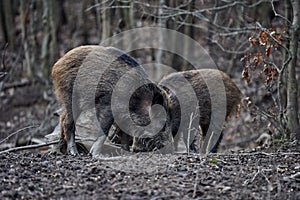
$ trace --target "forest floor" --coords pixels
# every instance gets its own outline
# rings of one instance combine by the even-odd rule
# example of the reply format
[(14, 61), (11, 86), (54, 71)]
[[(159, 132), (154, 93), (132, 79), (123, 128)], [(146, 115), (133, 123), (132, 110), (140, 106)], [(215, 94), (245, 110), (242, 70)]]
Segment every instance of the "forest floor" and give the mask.
[[(83, 155), (76, 157), (51, 153), (38, 149), (9, 153), (0, 152), (0, 199), (145, 199), (281, 199), (300, 199), (300, 159), (299, 142), (280, 141), (275, 144), (274, 140), (269, 148), (232, 151), (227, 151), (226, 153), (212, 154), (202, 158), (198, 155), (190, 154), (176, 154), (140, 153), (123, 156), (106, 158), (93, 158)], [(56, 107), (52, 97), (47, 98), (47, 93), (41, 93), (39, 88), (23, 86), (26, 88), (10, 88), (1, 94), (0, 135), (0, 150), (11, 148), (17, 145), (24, 145), (21, 139), (33, 138), (38, 139), (36, 135), (48, 133), (57, 124), (57, 118), (49, 117)], [(5, 138), (13, 133), (10, 139)], [(40, 125), (37, 130), (36, 124)]]
[(204, 158), (194, 155), (181, 154), (177, 155), (166, 155), (151, 153), (140, 153), (128, 156), (105, 158), (93, 158), (85, 156), (75, 157), (68, 155), (58, 155), (47, 153), (8, 153), (0, 154), (0, 177), (1, 181), (0, 190), (0, 199), (193, 199), (300, 199), (300, 153), (295, 149), (291, 149), (285, 152), (269, 153), (262, 152), (222, 154), (211, 154)]

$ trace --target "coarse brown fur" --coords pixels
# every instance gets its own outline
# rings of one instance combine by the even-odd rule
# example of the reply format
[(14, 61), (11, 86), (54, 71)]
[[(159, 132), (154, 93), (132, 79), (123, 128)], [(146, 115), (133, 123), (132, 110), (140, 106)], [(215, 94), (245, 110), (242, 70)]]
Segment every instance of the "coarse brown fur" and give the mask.
[[(111, 100), (113, 91), (117, 83), (122, 76), (126, 74), (128, 77), (120, 87), (125, 89), (124, 93), (126, 96), (126, 87), (131, 84), (137, 79), (141, 85), (141, 88), (132, 100), (131, 108), (136, 108), (131, 117), (139, 126), (147, 125), (150, 119), (148, 106), (152, 105), (152, 101), (157, 95), (161, 96), (159, 88), (148, 79), (143, 68), (132, 58), (123, 52), (115, 48), (90, 45), (91, 46), (83, 46), (73, 49), (67, 53), (54, 64), (52, 71), (52, 77), (54, 89), (57, 99), (60, 103), (64, 111), (60, 118), (61, 124), (61, 138), (68, 144), (68, 148), (71, 154), (78, 155), (75, 142), (75, 121), (83, 110), (95, 107), (96, 111), (96, 115), (103, 133), (99, 133), (99, 137), (91, 149), (91, 154), (95, 155), (100, 153), (103, 142), (102, 136), (106, 137), (110, 128), (114, 122), (114, 117), (112, 113)], [(117, 107), (121, 105), (114, 105)]]
[[(183, 137), (186, 141), (189, 127), (187, 123), (180, 130), (180, 125), (182, 122), (182, 118), (184, 115), (188, 117), (193, 113), (197, 113), (195, 108), (190, 107), (189, 110), (182, 110), (182, 104), (192, 104), (191, 100), (193, 97), (191, 92), (186, 90), (185, 86), (190, 85), (196, 97), (198, 113), (199, 113), (199, 124), (202, 130), (203, 138), (206, 136), (211, 120), (212, 111), (211, 110), (211, 92), (209, 91), (218, 89), (216, 85), (210, 85), (210, 90), (209, 89), (207, 84), (210, 80), (217, 81), (223, 81), (226, 95), (226, 110), (226, 116), (224, 116), (224, 120), (236, 109), (241, 99), (241, 92), (234, 82), (232, 81), (228, 75), (218, 70), (212, 69), (200, 69), (198, 70), (193, 70), (173, 73), (163, 78), (159, 84), (168, 94), (168, 108), (170, 115), (170, 123), (173, 137), (175, 138), (179, 132), (183, 132)], [(160, 147), (160, 144), (162, 136), (139, 141), (133, 147), (139, 151), (144, 150), (142, 151), (152, 150), (153, 146)], [(222, 104), (218, 104), (215, 106), (219, 109), (225, 109)], [(210, 151), (215, 151), (221, 139), (222, 135), (221, 135), (215, 147), (215, 148)], [(216, 94), (214, 98), (224, 98), (220, 95)], [(192, 144), (189, 148), (194, 148)], [(152, 148), (148, 149), (146, 148), (152, 146)], [(199, 127), (191, 127), (195, 129)], [(178, 137), (174, 142), (178, 141)]]

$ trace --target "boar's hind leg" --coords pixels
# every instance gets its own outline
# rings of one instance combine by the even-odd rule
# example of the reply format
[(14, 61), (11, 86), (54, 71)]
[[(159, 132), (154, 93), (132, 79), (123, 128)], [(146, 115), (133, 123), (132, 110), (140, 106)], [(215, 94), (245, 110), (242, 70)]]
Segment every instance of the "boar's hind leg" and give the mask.
[(67, 143), (65, 139), (65, 128), (64, 124), (65, 118), (65, 112), (64, 114), (60, 114), (59, 116), (60, 132), (60, 139), (59, 141), (57, 150), (62, 153), (67, 154)]
[(78, 153), (76, 146), (75, 139), (75, 123), (72, 114), (71, 115), (68, 111), (65, 116), (63, 126), (64, 126), (62, 131), (65, 136), (65, 137), (66, 142), (67, 140), (68, 148), (71, 154), (75, 156), (79, 154)]

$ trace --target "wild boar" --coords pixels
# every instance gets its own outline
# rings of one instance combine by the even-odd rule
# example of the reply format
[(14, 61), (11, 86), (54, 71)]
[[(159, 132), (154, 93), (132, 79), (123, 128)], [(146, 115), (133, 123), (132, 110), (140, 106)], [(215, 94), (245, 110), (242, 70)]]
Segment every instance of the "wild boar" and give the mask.
[[(167, 107), (164, 104), (166, 98), (163, 90), (149, 80), (142, 66), (138, 64), (135, 60), (122, 51), (112, 47), (106, 47), (89, 45), (75, 48), (68, 52), (54, 64), (52, 71), (52, 76), (54, 91), (57, 98), (63, 109), (63, 113), (60, 117), (61, 129), (60, 137), (63, 145), (67, 144), (68, 151), (73, 155), (78, 155), (75, 140), (75, 124), (76, 120), (82, 111), (88, 109), (95, 108), (95, 113), (100, 125), (99, 136), (89, 152), (93, 155), (101, 154), (101, 149), (104, 141), (116, 117), (121, 120), (130, 118), (134, 123), (129, 125), (127, 120), (120, 122), (122, 126), (127, 125), (127, 133), (133, 135), (141, 135), (141, 129), (136, 128), (151, 125), (151, 107), (155, 104), (159, 104), (163, 107)], [(131, 96), (128, 90), (137, 87), (136, 91)], [(127, 104), (129, 104), (129, 112), (125, 109)], [(123, 142), (130, 142), (128, 139)], [(114, 116), (115, 113), (120, 116)], [(114, 105), (111, 104), (114, 100)]]
[[(219, 117), (223, 122), (237, 107), (241, 99), (241, 93), (239, 89), (229, 76), (219, 70), (211, 69), (200, 69), (198, 70), (194, 70), (172, 73), (164, 78), (159, 82), (159, 86), (163, 88), (168, 95), (166, 105), (168, 106), (170, 123), (168, 123), (171, 127), (172, 134), (175, 139), (175, 146), (178, 141), (178, 133), (182, 133), (187, 147), (194, 151), (200, 151), (194, 147), (195, 141), (189, 142), (188, 137), (189, 130), (201, 128), (200, 133), (202, 132), (202, 139), (206, 136), (210, 126), (212, 113), (212, 101), (215, 101), (214, 108), (218, 112), (224, 110), (223, 115)], [(161, 141), (164, 138), (161, 133), (151, 138), (145, 138), (137, 140), (133, 145), (133, 151), (150, 151), (156, 148), (161, 148), (165, 142)], [(221, 134), (215, 146), (208, 151), (215, 152), (222, 138), (222, 134)], [(217, 88), (219, 84), (208, 84), (210, 83), (223, 82), (224, 88)], [(194, 114), (193, 121), (191, 128), (189, 121), (193, 115)], [(187, 121), (183, 124), (183, 118)], [(191, 140), (195, 140), (194, 139), (191, 135)], [(222, 96), (222, 89), (224, 94)]]

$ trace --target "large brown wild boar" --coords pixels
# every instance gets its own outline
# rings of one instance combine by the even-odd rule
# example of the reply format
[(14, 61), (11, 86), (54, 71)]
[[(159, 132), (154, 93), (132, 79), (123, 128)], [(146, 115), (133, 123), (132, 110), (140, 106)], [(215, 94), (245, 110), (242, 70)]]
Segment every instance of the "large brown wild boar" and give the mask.
[[(151, 109), (152, 105), (157, 104), (164, 106), (165, 99), (163, 90), (149, 80), (143, 68), (132, 58), (123, 52), (115, 48), (90, 45), (75, 48), (68, 52), (54, 64), (52, 71), (52, 77), (54, 89), (57, 98), (63, 109), (63, 113), (60, 117), (62, 146), (66, 144), (68, 149), (73, 156), (78, 154), (75, 141), (75, 123), (81, 112), (86, 109), (95, 108), (95, 112), (101, 128), (98, 139), (97, 139), (89, 152), (93, 155), (100, 154), (103, 143), (111, 127), (115, 120), (112, 109), (118, 110), (124, 105), (129, 103), (130, 117), (137, 126), (148, 126), (151, 122)], [(126, 90), (136, 83), (138, 83), (138, 88), (130, 98), (130, 102), (126, 101), (130, 92)], [(116, 95), (115, 105), (111, 105), (112, 98), (117, 84), (121, 95)], [(133, 126), (126, 129), (135, 132), (136, 128)], [(121, 115), (121, 119), (126, 117), (124, 113), (120, 111)], [(119, 84), (121, 77), (123, 82)]]
[[(202, 130), (203, 138), (206, 136), (209, 129), (210, 124), (214, 124), (214, 122), (211, 123), (212, 109), (212, 98), (216, 99), (214, 107), (218, 112), (224, 110), (223, 115), (220, 119), (224, 121), (237, 107), (241, 99), (241, 93), (235, 83), (231, 80), (229, 76), (219, 70), (211, 69), (198, 69), (200, 70), (195, 70), (173, 73), (163, 78), (159, 84), (168, 94), (167, 103), (170, 116), (170, 123), (173, 137), (175, 138), (175, 145), (176, 143), (178, 133), (182, 132), (186, 145), (192, 150), (196, 151), (194, 144), (194, 142), (187, 142), (188, 132), (191, 128), (196, 129), (200, 126)], [(133, 151), (150, 151), (156, 148), (160, 148), (162, 146), (161, 135), (157, 134), (155, 137), (149, 138), (144, 138), (137, 141), (133, 144)], [(189, 127), (189, 116), (196, 113), (198, 115), (192, 127)], [(208, 151), (215, 152), (222, 137), (222, 133), (215, 146)], [(221, 82), (225, 83), (223, 89), (217, 88), (219, 84), (210, 84), (208, 87), (208, 83)], [(185, 124), (183, 121), (184, 116), (187, 120)], [(186, 107), (182, 108), (185, 103)], [(222, 89), (224, 94), (222, 97)]]

